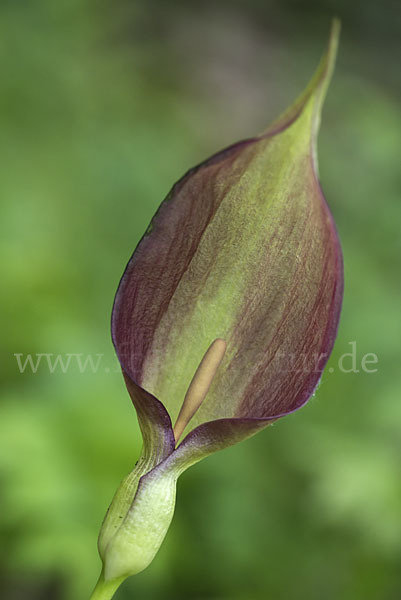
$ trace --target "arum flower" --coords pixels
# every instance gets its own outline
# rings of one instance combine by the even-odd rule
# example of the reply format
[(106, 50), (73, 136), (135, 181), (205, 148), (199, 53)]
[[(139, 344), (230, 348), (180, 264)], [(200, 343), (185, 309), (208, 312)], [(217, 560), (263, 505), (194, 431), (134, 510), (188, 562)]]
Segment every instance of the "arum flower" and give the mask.
[(343, 286), (342, 255), (334, 223), (318, 182), (316, 143), (322, 105), (334, 65), (340, 24), (334, 21), (328, 49), (305, 92), (262, 134), (230, 146), (188, 172), (173, 188), (157, 212), (127, 266), (117, 291), (112, 316), (112, 337), (129, 393), (136, 410), (143, 438), (143, 450), (134, 470), (124, 479), (111, 504), (99, 535), (99, 550), (104, 566), (92, 599), (110, 598), (125, 578), (146, 568), (155, 556), (165, 536), (173, 516), (177, 479), (187, 468), (212, 453), (251, 436), (278, 419), (302, 407), (313, 394), (333, 346), (339, 319)]

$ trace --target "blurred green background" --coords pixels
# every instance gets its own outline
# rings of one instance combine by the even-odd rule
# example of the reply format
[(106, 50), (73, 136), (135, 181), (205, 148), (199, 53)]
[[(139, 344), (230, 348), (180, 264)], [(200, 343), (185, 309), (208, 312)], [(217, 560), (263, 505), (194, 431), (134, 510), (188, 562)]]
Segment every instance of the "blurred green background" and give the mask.
[[(304, 88), (326, 44), (331, 16), (341, 16), (343, 28), (338, 65), (324, 111), (319, 146), (321, 180), (341, 235), (345, 257), (346, 287), (343, 315), (336, 348), (316, 397), (303, 409), (250, 440), (203, 461), (179, 480), (176, 516), (160, 553), (146, 571), (124, 583), (117, 599), (181, 600), (395, 600), (401, 597), (401, 439), (400, 199), (399, 6), (396, 2), (301, 1), (133, 2), (126, 0), (40, 0), (35, 2), (4, 0), (0, 4), (1, 299), (0, 512), (0, 597), (6, 600), (33, 599), (75, 600), (88, 598), (100, 570), (95, 541), (104, 514), (118, 483), (136, 461), (141, 443), (135, 415), (118, 369), (110, 339), (109, 322), (114, 293), (126, 262), (162, 198), (185, 171), (225, 145), (261, 131)], [(98, 368), (81, 373), (75, 357), (64, 374), (60, 365), (51, 374), (44, 358), (37, 371), (19, 369), (15, 355), (38, 353), (100, 355)], [(363, 372), (360, 362), (367, 353), (377, 354), (377, 373)], [(356, 365), (346, 356), (341, 371), (339, 359), (355, 347)]]

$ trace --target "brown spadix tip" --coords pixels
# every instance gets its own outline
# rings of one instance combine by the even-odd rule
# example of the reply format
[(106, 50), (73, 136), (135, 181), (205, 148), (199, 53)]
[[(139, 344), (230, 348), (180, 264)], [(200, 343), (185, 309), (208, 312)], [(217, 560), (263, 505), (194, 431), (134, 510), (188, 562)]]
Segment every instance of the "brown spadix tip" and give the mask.
[(214, 340), (206, 352), (194, 375), (187, 391), (173, 430), (176, 442), (177, 443), (187, 425), (201, 405), (207, 394), (226, 351), (226, 342), (220, 338)]

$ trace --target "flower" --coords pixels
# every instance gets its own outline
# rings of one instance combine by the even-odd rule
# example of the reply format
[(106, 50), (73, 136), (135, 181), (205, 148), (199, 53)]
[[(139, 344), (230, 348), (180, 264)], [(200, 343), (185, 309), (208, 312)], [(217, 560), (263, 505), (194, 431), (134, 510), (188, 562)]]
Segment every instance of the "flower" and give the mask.
[(261, 135), (239, 142), (216, 154), (186, 174), (171, 191), (158, 210), (126, 268), (117, 292), (112, 315), (112, 337), (128, 390), (135, 406), (143, 438), (143, 452), (134, 470), (123, 481), (114, 498), (99, 534), (99, 549), (104, 568), (93, 598), (109, 598), (124, 578), (145, 568), (153, 559), (167, 531), (174, 512), (176, 480), (186, 468), (212, 453), (249, 437), (281, 417), (302, 407), (314, 392), (335, 341), (343, 292), (342, 254), (333, 220), (320, 188), (317, 172), (316, 141), (322, 105), (334, 65), (340, 24), (334, 21), (328, 49), (304, 94)]

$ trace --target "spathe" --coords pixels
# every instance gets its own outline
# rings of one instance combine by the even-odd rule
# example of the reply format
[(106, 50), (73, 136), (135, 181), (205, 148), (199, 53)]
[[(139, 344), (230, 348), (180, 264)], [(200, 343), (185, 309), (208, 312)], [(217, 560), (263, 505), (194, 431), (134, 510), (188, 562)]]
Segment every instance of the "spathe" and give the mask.
[[(186, 468), (209, 454), (250, 436), (275, 420), (301, 407), (314, 392), (335, 340), (342, 301), (343, 275), (341, 250), (333, 220), (322, 193), (317, 174), (316, 141), (322, 105), (335, 60), (340, 25), (334, 21), (328, 49), (308, 87), (298, 100), (261, 135), (238, 143), (218, 153), (186, 174), (174, 187), (160, 207), (127, 266), (116, 295), (112, 319), (112, 337), (129, 392), (136, 409), (144, 441), (143, 452), (134, 471), (122, 482), (107, 515), (98, 540), (104, 568), (93, 598), (112, 597), (100, 594), (150, 564), (166, 533), (174, 511), (176, 479)], [(176, 442), (183, 432), (183, 440), (176, 448)]]

